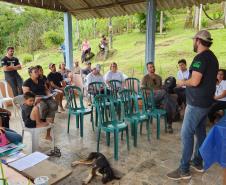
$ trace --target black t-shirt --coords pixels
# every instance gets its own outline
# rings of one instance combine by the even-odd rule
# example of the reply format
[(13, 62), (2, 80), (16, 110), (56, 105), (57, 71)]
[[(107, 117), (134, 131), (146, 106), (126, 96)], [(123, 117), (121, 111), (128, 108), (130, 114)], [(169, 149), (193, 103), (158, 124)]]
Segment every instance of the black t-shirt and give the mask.
[(192, 71), (196, 71), (202, 74), (202, 78), (200, 84), (196, 87), (187, 87), (186, 90), (186, 98), (187, 104), (200, 107), (205, 108), (209, 107), (213, 102), (213, 99), (216, 87), (216, 81), (217, 73), (219, 66), (218, 61), (216, 57), (211, 50), (207, 50), (199, 54), (194, 58), (192, 63), (189, 69), (190, 75), (191, 78)]
[[(16, 57), (8, 58), (6, 55), (5, 57), (1, 59), (1, 65), (4, 66), (16, 66), (20, 64), (18, 59)], [(5, 74), (13, 75), (17, 75), (17, 73), (18, 75), (17, 70), (12, 70), (14, 71), (4, 71)]]
[(27, 79), (23, 84), (23, 86), (28, 87), (30, 88), (30, 92), (31, 91), (36, 95), (46, 95), (45, 88), (45, 84), (44, 80), (40, 79), (38, 79), (38, 83), (37, 84), (33, 81), (32, 80), (31, 78)]
[(62, 80), (63, 82), (63, 77), (59, 72), (51, 73), (53, 72), (49, 73), (49, 76), (48, 74), (47, 78), (49, 81), (50, 83), (52, 81), (56, 86), (61, 87), (62, 87), (61, 82)]

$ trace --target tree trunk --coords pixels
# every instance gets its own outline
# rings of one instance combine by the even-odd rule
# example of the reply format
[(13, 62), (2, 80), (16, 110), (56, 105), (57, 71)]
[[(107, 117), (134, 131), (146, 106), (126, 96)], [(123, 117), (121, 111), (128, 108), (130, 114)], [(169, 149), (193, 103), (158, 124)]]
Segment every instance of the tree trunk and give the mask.
[(80, 37), (79, 26), (79, 22), (77, 19), (76, 24), (76, 36), (78, 43), (78, 49), (79, 51), (81, 46), (80, 45)]
[(199, 7), (197, 6), (195, 6), (194, 16), (193, 23), (193, 27), (197, 30), (198, 30), (199, 18)]
[(164, 33), (163, 32), (163, 11), (161, 11), (160, 14), (160, 34)]
[(187, 13), (184, 26), (185, 30), (187, 28), (192, 28), (193, 26), (193, 16), (192, 7), (188, 7), (187, 12)]

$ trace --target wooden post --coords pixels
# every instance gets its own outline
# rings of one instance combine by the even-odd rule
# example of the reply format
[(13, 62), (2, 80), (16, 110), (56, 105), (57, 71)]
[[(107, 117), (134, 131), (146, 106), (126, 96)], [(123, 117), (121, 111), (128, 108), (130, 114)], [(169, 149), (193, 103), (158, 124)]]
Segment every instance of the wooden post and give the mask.
[(226, 27), (226, 1), (223, 2), (224, 16), (224, 27)]
[(201, 30), (202, 26), (202, 21), (201, 23), (202, 19), (202, 4), (200, 4), (199, 15), (199, 32)]
[(76, 20), (76, 36), (78, 43), (78, 49), (79, 51), (81, 47), (80, 44), (80, 35), (79, 26), (79, 22), (80, 21)]
[(160, 34), (164, 33), (163, 32), (163, 11), (161, 11), (160, 14)]
[(195, 6), (194, 16), (193, 23), (193, 27), (197, 30), (198, 30), (199, 18), (199, 7), (197, 6)]
[(113, 35), (112, 22), (112, 18), (109, 18), (109, 49), (112, 49), (113, 47)]
[(94, 19), (93, 26), (93, 36), (95, 40), (96, 38), (96, 23), (97, 25), (96, 19)]

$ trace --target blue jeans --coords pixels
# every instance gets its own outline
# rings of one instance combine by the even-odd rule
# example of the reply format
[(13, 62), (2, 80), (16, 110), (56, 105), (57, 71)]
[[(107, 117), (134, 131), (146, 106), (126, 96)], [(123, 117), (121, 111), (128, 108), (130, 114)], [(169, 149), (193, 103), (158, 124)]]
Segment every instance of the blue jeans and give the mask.
[(193, 161), (195, 165), (201, 165), (202, 163), (202, 158), (199, 152), (199, 149), (203, 142), (206, 136), (206, 125), (207, 117), (209, 110), (209, 108), (203, 108), (195, 106), (187, 105), (185, 111), (185, 113), (182, 127), (181, 131), (182, 147), (182, 157), (181, 161), (180, 168), (183, 172), (188, 172), (189, 170), (190, 164), (189, 164), (193, 153), (194, 143), (194, 136), (196, 136), (197, 141), (196, 143), (194, 156)]
[(22, 142), (22, 136), (17, 133), (14, 131), (10, 129), (6, 128), (5, 129), (5, 133), (6, 137), (10, 143), (16, 143), (16, 144), (20, 142)]

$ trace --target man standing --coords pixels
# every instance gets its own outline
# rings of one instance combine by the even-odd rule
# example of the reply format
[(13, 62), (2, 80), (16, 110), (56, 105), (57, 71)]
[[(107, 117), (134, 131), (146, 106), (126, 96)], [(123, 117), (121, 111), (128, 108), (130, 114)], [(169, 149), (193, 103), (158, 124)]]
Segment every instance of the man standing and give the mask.
[[(199, 172), (203, 172), (203, 168), (202, 159), (200, 154), (199, 149), (203, 142), (206, 136), (206, 127), (207, 115), (210, 107), (213, 101), (216, 85), (216, 78), (219, 65), (216, 57), (213, 52), (209, 49), (212, 44), (212, 40), (211, 35), (208, 31), (202, 30), (197, 33), (193, 39), (194, 51), (198, 53), (193, 60), (189, 70), (190, 72), (190, 76), (188, 80), (182, 80), (177, 83), (181, 86), (186, 86), (186, 98), (187, 104), (186, 108), (182, 127), (181, 131), (182, 145), (182, 156), (179, 168), (172, 172), (167, 174), (168, 178), (175, 180), (186, 179), (191, 179), (190, 169), (190, 165), (195, 171)], [(194, 157), (191, 162), (191, 158), (193, 153), (194, 138), (194, 134), (197, 138), (196, 143)]]
[(3, 68), (3, 70), (5, 75), (5, 79), (10, 85), (13, 91), (13, 95), (16, 96), (20, 94), (22, 94), (22, 86), (23, 82), (22, 79), (18, 73), (18, 72), (16, 71), (21, 69), (21, 65), (19, 62), (18, 58), (14, 57), (14, 47), (8, 47), (7, 49), (7, 53), (5, 57), (4, 58), (3, 57), (1, 61)]

